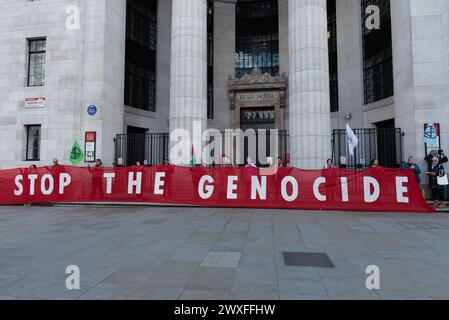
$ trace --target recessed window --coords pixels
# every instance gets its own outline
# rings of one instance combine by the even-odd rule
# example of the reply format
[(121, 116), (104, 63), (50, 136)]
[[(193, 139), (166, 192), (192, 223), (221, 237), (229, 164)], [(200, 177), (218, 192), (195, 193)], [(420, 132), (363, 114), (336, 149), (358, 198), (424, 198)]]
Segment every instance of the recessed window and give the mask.
[(213, 42), (214, 34), (214, 0), (208, 0), (207, 3), (208, 7), (207, 24), (207, 62), (208, 60), (207, 67), (207, 115), (208, 119), (214, 119), (214, 78), (213, 68), (214, 56), (213, 52), (214, 50), (214, 40)]
[(275, 0), (264, 0), (262, 1), (246, 2), (238, 1), (236, 8), (236, 53), (235, 57), (236, 71), (236, 77), (241, 77), (252, 72), (255, 67), (263, 71), (274, 76), (279, 74), (279, 21), (278, 2)]
[(125, 69), (125, 105), (138, 109), (154, 112), (156, 111), (156, 69), (157, 47), (157, 0), (127, 0), (127, 7), (126, 30), (126, 49), (125, 58), (126, 62)]
[[(362, 0), (363, 59), (364, 81), (364, 99), (366, 105), (389, 97), (394, 96), (393, 69), (392, 40), (390, 6), (390, 0)], [(365, 11), (369, 5), (376, 5), (380, 10), (380, 29), (368, 29), (365, 24), (366, 20), (370, 16)]]
[(44, 86), (45, 82), (45, 69), (46, 47), (46, 39), (33, 39), (28, 41), (29, 48), (28, 65), (28, 86)]
[(25, 125), (26, 133), (26, 161), (39, 161), (40, 159), (40, 147), (41, 129), (41, 125), (27, 125), (26, 127)]
[(337, 34), (337, 25), (336, 4), (336, 0), (327, 0), (328, 27), (329, 37), (328, 41), (329, 47), (329, 66), (330, 88), (330, 98), (331, 112), (338, 112), (339, 110), (338, 75), (338, 57)]

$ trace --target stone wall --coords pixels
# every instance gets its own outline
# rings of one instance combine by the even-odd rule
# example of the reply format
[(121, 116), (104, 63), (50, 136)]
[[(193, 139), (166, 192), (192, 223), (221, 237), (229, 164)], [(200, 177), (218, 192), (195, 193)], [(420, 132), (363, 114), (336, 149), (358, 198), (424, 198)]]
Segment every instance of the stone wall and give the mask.
[[(0, 0), (0, 34), (2, 41), (0, 48), (0, 160), (0, 168), (30, 165), (25, 160), (25, 125), (42, 124), (41, 159), (38, 165), (48, 165), (53, 158), (59, 158), (62, 163), (68, 163), (71, 148), (76, 138), (82, 144), (85, 131), (96, 131), (98, 135), (97, 155), (108, 165), (112, 163), (113, 151), (113, 139), (116, 134), (126, 132), (126, 126), (142, 127), (152, 132), (169, 132), (172, 0), (159, 0), (158, 12), (157, 95), (157, 112), (151, 113), (123, 106), (125, 41), (126, 0), (107, 1), (63, 0), (20, 1)], [(344, 128), (346, 121), (345, 114), (352, 113), (351, 127), (372, 127), (377, 122), (395, 118), (396, 126), (404, 130), (404, 157), (413, 154), (420, 160), (424, 155), (422, 136), (423, 125), (431, 118), (442, 125), (442, 148), (449, 150), (449, 0), (391, 0), (392, 17), (395, 96), (370, 105), (363, 105), (363, 80), (360, 0), (337, 0), (337, 18), (340, 112), (332, 114), (332, 128)], [(229, 75), (235, 75), (235, 0), (217, 0), (215, 4), (214, 74), (215, 92), (214, 100), (215, 118), (208, 122), (209, 127), (223, 129), (230, 127), (230, 111), (227, 82)], [(27, 38), (47, 37), (46, 82), (44, 87), (27, 87)], [(280, 72), (289, 72), (288, 0), (279, 0), (280, 62)], [(66, 30), (66, 10), (69, 5), (76, 5), (80, 9), (81, 25), (79, 30)], [(47, 97), (47, 106), (41, 109), (24, 109), (24, 99), (34, 97)], [(85, 110), (91, 104), (98, 106), (98, 114), (92, 118)], [(287, 101), (286, 127), (289, 127), (290, 112)]]
[(427, 1), (409, 0), (392, 1), (392, 18), (394, 73), (395, 89), (395, 107), (396, 125), (404, 130), (405, 135), (404, 140), (404, 148), (405, 156), (414, 155), (419, 159), (420, 164), (424, 165), (423, 159), (424, 153), (423, 132), (424, 124), (430, 119), (441, 124), (442, 130), (442, 148), (448, 151), (449, 106), (447, 60), (444, 49), (445, 29), (447, 6), (447, 0), (431, 0)]
[[(78, 31), (70, 31), (66, 29), (66, 7), (70, 5), (77, 5), (84, 15), (84, 0), (67, 0), (18, 1), (0, 0), (0, 9), (2, 16), (0, 23), (0, 34), (2, 41), (0, 48), (0, 154), (0, 167), (5, 167), (29, 164), (24, 163), (26, 138), (24, 125), (35, 124), (42, 124), (41, 145), (41, 164), (48, 164), (52, 158), (68, 159), (71, 147), (75, 139), (79, 138), (80, 114), (82, 90), (82, 76), (81, 71), (83, 60), (83, 34)], [(45, 87), (27, 87), (28, 46), (27, 38), (47, 37), (46, 70)], [(42, 97), (47, 98), (47, 108), (40, 109), (26, 110), (24, 106), (25, 98)]]

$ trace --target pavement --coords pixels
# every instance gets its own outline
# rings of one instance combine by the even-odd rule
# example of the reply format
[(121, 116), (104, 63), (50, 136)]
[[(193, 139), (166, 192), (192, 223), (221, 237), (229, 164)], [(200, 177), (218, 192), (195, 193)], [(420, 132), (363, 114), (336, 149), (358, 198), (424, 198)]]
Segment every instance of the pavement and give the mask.
[[(87, 299), (91, 300), (122, 299), (153, 300), (165, 299), (196, 300), (302, 300), (347, 299), (368, 300), (449, 299), (449, 213), (430, 215), (383, 213), (310, 212), (300, 211), (200, 208), (89, 206), (33, 206), (29, 207), (0, 207), (0, 299)], [(66, 286), (66, 267), (76, 265), (80, 272), (80, 290), (68, 290)], [(378, 266), (380, 288), (376, 291), (367, 289), (367, 266)], [(330, 261), (330, 266), (317, 266)], [(289, 254), (289, 263), (283, 258)]]

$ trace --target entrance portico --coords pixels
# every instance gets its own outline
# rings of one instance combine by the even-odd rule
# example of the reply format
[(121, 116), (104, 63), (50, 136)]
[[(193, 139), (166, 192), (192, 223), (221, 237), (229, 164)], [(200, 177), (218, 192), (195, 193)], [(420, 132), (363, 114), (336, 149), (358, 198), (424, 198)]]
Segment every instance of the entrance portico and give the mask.
[[(290, 121), (291, 153), (292, 165), (306, 169), (317, 169), (331, 156), (330, 129), (330, 116), (326, 0), (289, 0), (289, 71), (288, 92)], [(185, 129), (193, 134), (193, 121), (200, 121), (205, 129), (207, 109), (207, 0), (173, 0), (172, 31), (170, 126), (171, 132), (176, 129)], [(245, 75), (239, 80), (232, 77), (229, 83), (231, 118), (230, 124), (234, 128), (241, 128), (241, 118), (245, 116), (244, 112), (252, 109), (256, 114), (269, 115), (274, 111), (275, 127), (281, 130), (285, 128), (285, 108), (287, 81), (286, 76), (268, 77), (255, 70), (252, 75)], [(251, 76), (256, 79), (264, 79), (269, 82), (251, 82)]]

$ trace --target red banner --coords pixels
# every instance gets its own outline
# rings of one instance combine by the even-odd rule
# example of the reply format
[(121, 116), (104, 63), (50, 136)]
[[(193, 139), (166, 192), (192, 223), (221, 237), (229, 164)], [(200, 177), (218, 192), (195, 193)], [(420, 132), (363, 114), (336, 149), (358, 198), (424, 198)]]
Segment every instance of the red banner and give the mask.
[(232, 167), (214, 168), (195, 168), (168, 166), (113, 168), (85, 168), (65, 166), (56, 166), (34, 169), (19, 169), (0, 171), (0, 204), (51, 203), (144, 203), (249, 208), (319, 210), (403, 212), (429, 213), (436, 211), (428, 206), (417, 183), (412, 170), (377, 168), (357, 172), (334, 169), (328, 170), (307, 171), (291, 168), (279, 168), (265, 169)]

